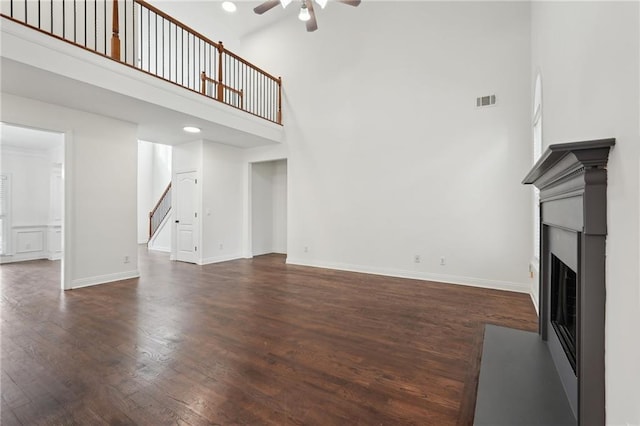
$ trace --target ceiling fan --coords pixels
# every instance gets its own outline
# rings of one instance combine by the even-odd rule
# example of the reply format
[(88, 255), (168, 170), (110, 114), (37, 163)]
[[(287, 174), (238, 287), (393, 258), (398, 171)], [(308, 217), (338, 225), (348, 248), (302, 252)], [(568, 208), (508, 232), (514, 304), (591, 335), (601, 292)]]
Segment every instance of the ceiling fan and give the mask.
[[(298, 16), (300, 20), (304, 21), (306, 24), (306, 28), (308, 32), (312, 32), (318, 29), (316, 17), (313, 5), (314, 1), (323, 9), (327, 6), (328, 0), (301, 0), (302, 5)], [(294, 0), (267, 0), (253, 9), (256, 14), (262, 14), (270, 10), (279, 4), (280, 4), (285, 8)], [(334, 1), (356, 7), (361, 3), (361, 0), (334, 0)]]

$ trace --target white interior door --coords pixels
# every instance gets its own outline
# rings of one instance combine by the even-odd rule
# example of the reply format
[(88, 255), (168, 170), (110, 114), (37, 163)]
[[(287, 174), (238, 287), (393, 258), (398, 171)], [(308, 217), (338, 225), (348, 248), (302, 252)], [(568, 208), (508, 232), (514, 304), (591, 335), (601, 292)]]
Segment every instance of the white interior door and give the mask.
[(198, 216), (196, 203), (197, 197), (197, 183), (196, 172), (176, 173), (176, 190), (174, 195), (176, 198), (176, 218), (175, 216), (176, 229), (177, 247), (176, 260), (185, 262), (196, 263), (197, 259), (198, 241)]

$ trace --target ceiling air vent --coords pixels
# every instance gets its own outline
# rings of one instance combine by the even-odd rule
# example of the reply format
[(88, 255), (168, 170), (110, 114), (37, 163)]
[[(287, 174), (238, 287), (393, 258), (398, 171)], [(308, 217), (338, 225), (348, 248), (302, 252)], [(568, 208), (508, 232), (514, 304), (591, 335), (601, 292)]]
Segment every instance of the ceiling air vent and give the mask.
[(496, 104), (496, 96), (494, 95), (488, 95), (486, 96), (478, 97), (476, 100), (476, 107), (483, 107), (492, 106)]

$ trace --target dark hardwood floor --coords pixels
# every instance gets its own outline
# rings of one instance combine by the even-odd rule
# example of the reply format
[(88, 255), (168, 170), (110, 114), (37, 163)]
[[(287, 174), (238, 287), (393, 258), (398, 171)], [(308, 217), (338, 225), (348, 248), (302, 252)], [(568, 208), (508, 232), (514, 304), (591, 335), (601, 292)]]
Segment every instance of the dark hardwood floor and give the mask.
[(270, 255), (201, 267), (167, 260), (167, 254), (139, 252), (142, 278), (65, 292), (59, 291), (59, 262), (39, 261), (1, 266), (1, 363), (2, 425), (72, 424), (91, 425), (107, 424), (274, 425), (459, 425), (472, 423), (484, 324), (491, 323), (526, 330), (536, 330), (536, 314), (528, 295), (451, 285), (285, 265), (283, 256)]

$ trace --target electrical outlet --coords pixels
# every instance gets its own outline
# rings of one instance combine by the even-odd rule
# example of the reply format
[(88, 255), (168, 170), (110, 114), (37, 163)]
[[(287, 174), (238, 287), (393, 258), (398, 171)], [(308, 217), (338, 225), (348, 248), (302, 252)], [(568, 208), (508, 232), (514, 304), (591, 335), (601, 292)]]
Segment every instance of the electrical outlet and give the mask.
[(443, 255), (440, 259), (440, 264), (441, 266), (445, 266), (446, 264), (446, 259)]
[(529, 269), (528, 267), (531, 280), (533, 277), (534, 279), (534, 273), (533, 266), (530, 262), (529, 265)]
[(222, 243), (219, 244), (219, 249), (222, 250), (224, 249), (224, 244)]
[(124, 256), (124, 263), (130, 263), (130, 259), (129, 256)]
[(309, 249), (308, 246), (304, 246), (304, 252), (307, 253), (308, 253)]
[(421, 262), (421, 258), (420, 255), (416, 254), (415, 256), (414, 254), (414, 263), (419, 263)]

